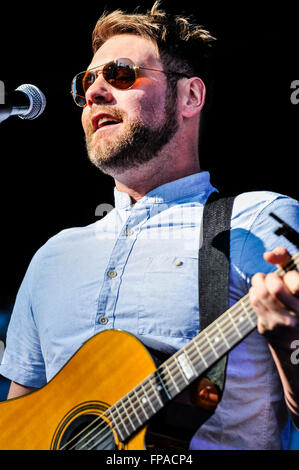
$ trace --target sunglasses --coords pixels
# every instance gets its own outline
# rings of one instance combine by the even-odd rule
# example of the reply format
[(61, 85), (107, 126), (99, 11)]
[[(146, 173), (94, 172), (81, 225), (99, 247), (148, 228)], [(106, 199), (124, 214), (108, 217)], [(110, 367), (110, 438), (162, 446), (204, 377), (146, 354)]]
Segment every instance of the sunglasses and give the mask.
[(86, 105), (86, 93), (89, 88), (96, 80), (101, 73), (106, 82), (115, 88), (121, 90), (127, 90), (131, 88), (137, 80), (139, 72), (141, 69), (176, 75), (183, 77), (190, 78), (190, 77), (183, 73), (177, 72), (168, 72), (151, 68), (138, 66), (131, 60), (127, 58), (119, 58), (100, 66), (81, 72), (73, 78), (71, 92), (75, 102), (78, 106), (83, 107)]

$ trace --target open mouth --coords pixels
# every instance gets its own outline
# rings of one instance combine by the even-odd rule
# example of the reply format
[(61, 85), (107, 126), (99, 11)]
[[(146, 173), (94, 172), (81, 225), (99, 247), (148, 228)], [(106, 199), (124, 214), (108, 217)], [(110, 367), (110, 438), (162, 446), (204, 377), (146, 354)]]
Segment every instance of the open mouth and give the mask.
[(122, 120), (111, 115), (105, 114), (99, 114), (92, 119), (92, 123), (94, 131), (95, 132), (104, 128), (112, 127), (122, 122)]

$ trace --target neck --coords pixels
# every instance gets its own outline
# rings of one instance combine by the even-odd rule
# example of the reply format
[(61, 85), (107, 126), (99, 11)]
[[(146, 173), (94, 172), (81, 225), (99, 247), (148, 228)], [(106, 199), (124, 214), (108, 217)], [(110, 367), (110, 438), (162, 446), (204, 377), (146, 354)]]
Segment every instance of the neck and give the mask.
[(133, 203), (139, 200), (152, 190), (162, 185), (181, 178), (200, 172), (200, 167), (198, 159), (191, 160), (187, 166), (186, 164), (186, 160), (181, 162), (179, 158), (174, 163), (159, 161), (155, 159), (137, 168), (135, 168), (126, 171), (121, 174), (114, 176), (116, 188), (118, 191), (127, 193), (131, 198)]

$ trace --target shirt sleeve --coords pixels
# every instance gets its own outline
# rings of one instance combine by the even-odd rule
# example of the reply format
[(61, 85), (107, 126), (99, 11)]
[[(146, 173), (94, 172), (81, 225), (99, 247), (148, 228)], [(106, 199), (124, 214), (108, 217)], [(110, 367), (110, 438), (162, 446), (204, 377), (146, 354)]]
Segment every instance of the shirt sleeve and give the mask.
[(263, 259), (263, 252), (270, 251), (279, 246), (284, 246), (293, 257), (298, 252), (298, 248), (284, 236), (278, 236), (275, 232), (282, 225), (269, 215), (273, 213), (279, 217), (296, 231), (299, 232), (299, 205), (298, 201), (288, 197), (280, 195), (269, 203), (263, 205), (263, 209), (257, 212), (244, 243), (241, 255), (241, 264), (249, 282), (251, 282), (252, 275), (259, 271), (266, 273), (277, 270), (277, 268)]
[(273, 212), (295, 230), (299, 232), (299, 202), (287, 196), (274, 193), (261, 191), (255, 192), (243, 193), (237, 196), (234, 204), (233, 211), (231, 231), (230, 256), (230, 306), (247, 294), (251, 284), (251, 277), (258, 272), (268, 273), (277, 269), (277, 267), (265, 261), (263, 255), (266, 251), (270, 251), (279, 246), (284, 246), (293, 257), (298, 252), (298, 248), (283, 236), (278, 236), (275, 232), (282, 225), (269, 215)]
[(6, 342), (6, 346), (0, 367), (0, 374), (9, 379), (22, 385), (39, 388), (47, 382), (43, 357), (40, 344), (38, 331), (33, 313), (31, 297), (31, 285), (33, 276), (34, 268), (36, 264), (37, 256), (31, 261), (17, 295), (16, 300), (7, 331)]

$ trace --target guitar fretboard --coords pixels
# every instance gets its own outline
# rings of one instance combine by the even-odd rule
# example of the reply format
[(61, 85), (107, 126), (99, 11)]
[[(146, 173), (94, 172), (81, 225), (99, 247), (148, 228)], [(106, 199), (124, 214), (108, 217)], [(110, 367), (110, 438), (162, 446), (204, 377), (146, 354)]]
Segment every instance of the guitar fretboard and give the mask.
[[(107, 416), (116, 430), (121, 441), (124, 441), (140, 428), (168, 402), (180, 393), (190, 384), (256, 328), (257, 321), (255, 313), (249, 302), (249, 295), (247, 294), (189, 342), (188, 344), (178, 351), (160, 366), (157, 371), (149, 376), (120, 400), (107, 410)], [(279, 268), (276, 273), (281, 275), (290, 270), (298, 267), (299, 253), (283, 268)]]

